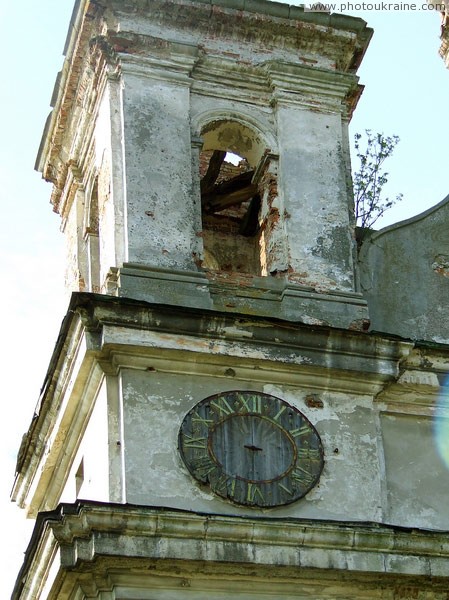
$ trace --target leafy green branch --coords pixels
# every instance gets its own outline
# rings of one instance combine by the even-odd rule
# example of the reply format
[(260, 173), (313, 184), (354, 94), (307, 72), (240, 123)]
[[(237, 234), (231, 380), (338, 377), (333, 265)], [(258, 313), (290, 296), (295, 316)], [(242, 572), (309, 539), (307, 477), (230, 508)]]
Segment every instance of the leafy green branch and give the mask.
[(382, 133), (373, 134), (370, 130), (366, 130), (366, 147), (362, 150), (362, 134), (354, 134), (356, 155), (359, 161), (359, 168), (353, 175), (353, 182), (356, 222), (359, 227), (369, 228), (389, 209), (403, 198), (403, 194), (399, 194), (393, 199), (382, 197), (382, 191), (388, 180), (388, 173), (382, 170), (384, 161), (391, 156), (399, 140), (399, 136), (386, 136)]

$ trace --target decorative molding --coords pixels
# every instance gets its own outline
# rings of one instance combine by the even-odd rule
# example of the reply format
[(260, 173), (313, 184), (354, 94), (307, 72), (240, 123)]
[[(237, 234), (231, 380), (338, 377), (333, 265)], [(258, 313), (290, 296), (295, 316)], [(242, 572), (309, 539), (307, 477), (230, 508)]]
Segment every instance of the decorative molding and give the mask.
[[(182, 46), (176, 43), (177, 52), (169, 52), (167, 56), (140, 56), (124, 54), (120, 54), (120, 59), (121, 71), (123, 75), (130, 74), (147, 78), (167, 81), (190, 86), (192, 82), (190, 74), (195, 63), (197, 55), (197, 48), (193, 48), (188, 45)], [(185, 52), (180, 52), (181, 47), (185, 49)]]
[[(374, 523), (365, 523), (291, 519), (287, 521), (263, 517), (234, 517), (142, 506), (107, 504), (80, 501), (75, 504), (63, 504), (53, 512), (40, 515), (11, 600), (35, 600), (44, 582), (49, 591), (48, 600), (60, 598), (61, 587), (65, 588), (65, 597), (79, 597), (72, 595), (79, 585), (94, 596), (100, 591), (112, 590), (115, 582), (122, 574), (133, 589), (149, 589), (149, 578), (157, 586), (154, 580), (171, 572), (187, 582), (191, 579), (203, 579), (208, 573), (211, 580), (224, 577), (231, 582), (250, 576), (255, 586), (268, 581), (280, 583), (319, 580), (334, 581), (333, 590), (362, 581), (392, 591), (401, 586), (413, 584), (413, 589), (446, 591), (449, 566), (448, 532), (402, 528)], [(48, 568), (49, 561), (54, 561), (56, 569)]]
[(266, 64), (265, 68), (271, 83), (273, 100), (278, 103), (303, 106), (305, 108), (327, 112), (346, 113), (346, 104), (349, 102), (349, 107), (356, 103), (347, 99), (354, 96), (358, 99), (358, 79), (355, 75), (289, 63), (285, 63), (281, 61), (274, 61)]
[[(226, 36), (230, 45), (238, 40), (240, 47), (248, 46), (248, 39), (252, 46), (262, 50), (267, 57), (276, 49), (276, 54), (295, 56), (295, 60), (317, 60), (317, 56), (343, 71), (355, 71), (359, 65), (373, 33), (363, 20), (337, 14), (330, 15), (322, 12), (305, 12), (303, 6), (291, 6), (257, 0), (244, 0), (208, 2), (203, 0), (197, 1), (178, 1), (168, 10), (163, 0), (151, 2), (151, 8), (148, 3), (132, 4), (113, 2), (114, 8), (119, 14), (122, 22), (121, 36), (129, 28), (131, 21), (137, 18), (141, 18), (141, 31), (148, 35), (154, 35), (164, 29), (170, 32), (168, 37), (173, 37), (173, 20), (177, 23), (177, 30), (182, 32), (183, 38), (193, 41), (204, 40), (203, 44), (209, 51), (216, 48), (216, 40)], [(142, 24), (144, 18), (149, 21)]]
[[(119, 282), (118, 295), (154, 303), (178, 304), (182, 296), (183, 306), (202, 309), (245, 313), (266, 317), (276, 314), (287, 321), (319, 325), (325, 325), (356, 330), (365, 330), (368, 323), (367, 305), (361, 294), (349, 291), (321, 290), (280, 278), (249, 275), (245, 274), (209, 271), (177, 270), (130, 263), (125, 263), (119, 271)], [(176, 303), (173, 294), (174, 284), (176, 288)]]

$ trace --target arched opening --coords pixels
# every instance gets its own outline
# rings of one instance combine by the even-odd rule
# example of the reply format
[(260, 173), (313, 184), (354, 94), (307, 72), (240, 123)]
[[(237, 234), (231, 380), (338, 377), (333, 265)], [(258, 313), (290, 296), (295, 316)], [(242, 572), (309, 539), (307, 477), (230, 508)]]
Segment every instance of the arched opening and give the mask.
[(267, 151), (262, 138), (256, 132), (240, 122), (232, 120), (217, 120), (207, 125), (202, 131), (203, 145), (200, 157), (200, 165), (202, 220), (204, 253), (203, 260), (203, 267), (209, 270), (264, 275), (260, 243), (262, 221), (261, 214), (262, 203), (261, 174), (260, 166)]

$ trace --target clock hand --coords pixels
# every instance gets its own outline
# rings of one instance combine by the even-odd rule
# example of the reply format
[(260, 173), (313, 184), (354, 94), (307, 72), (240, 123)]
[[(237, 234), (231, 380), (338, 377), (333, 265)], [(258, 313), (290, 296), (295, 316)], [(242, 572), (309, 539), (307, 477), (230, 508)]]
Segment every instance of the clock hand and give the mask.
[(244, 445), (244, 447), (250, 450), (255, 451), (263, 451), (263, 449), (253, 445)]

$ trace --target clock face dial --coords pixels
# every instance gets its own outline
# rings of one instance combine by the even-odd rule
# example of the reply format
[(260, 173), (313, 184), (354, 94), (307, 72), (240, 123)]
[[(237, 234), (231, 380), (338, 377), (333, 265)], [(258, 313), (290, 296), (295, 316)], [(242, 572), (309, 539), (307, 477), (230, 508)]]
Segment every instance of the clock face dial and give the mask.
[(207, 485), (217, 495), (242, 505), (262, 507), (272, 507), (291, 503), (302, 497), (317, 483), (323, 467), (323, 452), (319, 435), (313, 426), (301, 412), (283, 400), (264, 393), (243, 391), (231, 391), (209, 397), (197, 404), (185, 417), (181, 426), (178, 443), (180, 454), (189, 471), (197, 481)]

